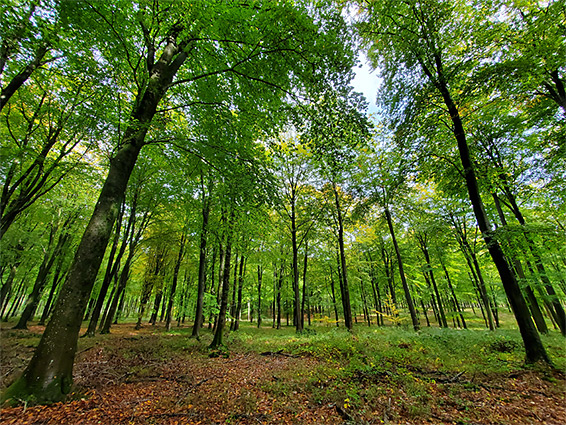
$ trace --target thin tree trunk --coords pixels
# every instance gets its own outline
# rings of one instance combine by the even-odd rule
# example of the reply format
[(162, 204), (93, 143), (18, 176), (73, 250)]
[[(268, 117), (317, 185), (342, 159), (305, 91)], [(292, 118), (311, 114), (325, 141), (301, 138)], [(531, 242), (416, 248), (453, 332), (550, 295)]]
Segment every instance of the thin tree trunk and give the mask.
[(38, 325), (43, 326), (47, 320), (51, 311), (52, 307), (52, 303), (55, 296), (56, 291), (61, 281), (66, 276), (67, 270), (63, 273), (62, 271), (64, 260), (65, 259), (63, 255), (60, 255), (57, 261), (55, 271), (53, 276), (52, 285), (49, 292), (48, 298), (45, 305)]
[(281, 329), (281, 316), (282, 312), (281, 305), (281, 293), (283, 281), (283, 276), (284, 268), (283, 264), (282, 264), (279, 271), (277, 281), (277, 294), (276, 299), (277, 319), (277, 323), (276, 327), (277, 329)]
[(371, 326), (371, 318), (369, 313), (367, 300), (366, 297), (366, 293), (364, 285), (364, 282), (362, 278), (360, 278), (361, 294), (362, 295), (363, 309), (364, 317), (368, 324), (368, 326)]
[(209, 200), (205, 199), (204, 190), (204, 185), (201, 185), (203, 190), (202, 225), (200, 238), (199, 255), (199, 268), (196, 305), (195, 318), (191, 336), (197, 338), (199, 337), (200, 328), (202, 327), (203, 321), (204, 296), (206, 280), (206, 255), (208, 224), (210, 209), (210, 204)]
[(463, 315), (463, 309), (461, 308), (459, 303), (447, 269), (442, 259), (440, 259), (440, 263), (443, 270), (450, 290), (453, 298), (454, 303), (459, 314), (464, 329), (468, 329)]
[(55, 237), (56, 227), (52, 227), (49, 246), (45, 252), (44, 259), (40, 267), (31, 293), (28, 298), (25, 308), (19, 320), (14, 329), (27, 329), (27, 321), (32, 320), (40, 300), (44, 288), (47, 282), (47, 278), (55, 261), (62, 253), (62, 251), (71, 238), (69, 231), (69, 227), (74, 217), (72, 214), (66, 220), (62, 227), (59, 237), (53, 251), (49, 252)]
[(341, 287), (343, 311), (345, 324), (348, 330), (352, 330), (353, 326), (351, 306), (347, 274), (347, 270), (345, 253), (344, 242), (344, 233), (343, 220), (337, 187), (333, 181), (333, 189), (337, 214), (338, 234), (339, 260), (339, 264), (341, 271), (340, 275), (341, 277), (340, 281)]
[(257, 323), (257, 328), (261, 327), (262, 320), (261, 311), (261, 299), (262, 293), (261, 295), (262, 279), (263, 271), (262, 266), (258, 264), (257, 268), (258, 280), (258, 307), (257, 316), (258, 314)]
[(481, 270), (474, 249), (469, 244), (465, 234), (454, 216), (451, 216), (455, 228), (457, 232), (457, 239), (458, 241), (467, 263), (473, 277), (473, 281), (478, 292), (482, 308), (482, 312), (485, 316), (486, 321), (486, 325), (491, 331), (495, 330), (495, 326), (491, 309)]
[(418, 318), (415, 309), (406, 277), (404, 271), (403, 263), (401, 255), (395, 235), (393, 224), (390, 212), (386, 206), (385, 210), (385, 214), (396, 255), (399, 269), (399, 272), (403, 287), (413, 326), (414, 330), (419, 330), (420, 327)]
[(339, 325), (339, 319), (337, 305), (335, 293), (335, 288), (333, 276), (332, 267), (330, 270), (330, 274), (331, 292), (333, 305), (334, 309), (336, 324), (337, 328)]
[(223, 346), (223, 335), (225, 324), (228, 305), (228, 300), (230, 289), (230, 267), (232, 243), (232, 214), (228, 223), (228, 227), (224, 252), (224, 259), (223, 263), (224, 269), (222, 275), (222, 280), (221, 301), (213, 340), (209, 348), (216, 349)]
[(169, 301), (167, 306), (166, 317), (165, 319), (166, 323), (166, 330), (169, 331), (171, 327), (173, 305), (177, 286), (178, 276), (184, 254), (184, 250), (187, 236), (184, 229), (180, 241), (180, 245), (177, 260), (174, 267), (173, 279), (171, 288), (169, 296)]
[[(305, 241), (305, 247), (303, 267), (303, 284), (302, 297), (301, 312), (300, 316), (301, 320), (301, 328), (304, 329), (305, 304), (307, 297), (308, 292), (307, 291), (307, 282), (306, 278), (307, 272), (308, 250), (308, 241)], [(310, 325), (310, 311), (309, 313), (309, 327)]]
[(448, 326), (442, 302), (432, 267), (429, 251), (428, 252), (427, 235), (425, 234), (418, 234), (417, 237), (422, 252), (425, 258), (427, 270), (425, 272), (428, 276), (432, 285), (434, 291), (434, 295), (436, 299), (439, 317), (439, 324), (443, 327), (447, 328)]
[(299, 317), (301, 313), (301, 300), (299, 284), (298, 246), (297, 235), (296, 213), (295, 196), (294, 189), (292, 189), (291, 202), (291, 228), (292, 250), (293, 259), (292, 260), (292, 266), (293, 280), (292, 285), (294, 297), (293, 302), (294, 321), (296, 332), (300, 333), (303, 329), (303, 320)]
[(244, 279), (246, 260), (242, 254), (240, 261), (240, 266), (238, 282), (237, 301), (236, 309), (235, 313), (233, 331), (237, 331), (239, 328), (239, 324), (241, 315), (242, 305), (242, 295)]

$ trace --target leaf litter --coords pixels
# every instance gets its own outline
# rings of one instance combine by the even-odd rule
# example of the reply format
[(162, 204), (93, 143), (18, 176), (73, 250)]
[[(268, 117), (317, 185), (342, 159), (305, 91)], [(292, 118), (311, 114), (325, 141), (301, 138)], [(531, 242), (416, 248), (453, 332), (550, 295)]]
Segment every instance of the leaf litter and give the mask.
[[(337, 366), (317, 357), (288, 355), (282, 351), (258, 353), (236, 347), (228, 356), (209, 357), (205, 342), (185, 344), (186, 335), (167, 334), (161, 329), (149, 326), (135, 332), (131, 324), (113, 326), (112, 334), (93, 338), (81, 339), (74, 369), (75, 390), (70, 401), (46, 406), (23, 406), (1, 409), (1, 424), (35, 425), (44, 424), (127, 425), (150, 424), (178, 425), (185, 424), (381, 424), (559, 424), (566, 423), (565, 376), (562, 372), (526, 370), (505, 374), (477, 374), (470, 376), (460, 373), (449, 376), (439, 372), (410, 368), (412, 378), (426, 390), (427, 409), (414, 409), (420, 404), (410, 386), (401, 385), (394, 372), (367, 375), (359, 374), (348, 377), (347, 388), (369, 391), (376, 388), (382, 391), (370, 400), (364, 394), (352, 407), (347, 393), (343, 395), (344, 403), (337, 402), (332, 379), (321, 383), (317, 398), (313, 396), (313, 387), (302, 372)], [(8, 384), (23, 368), (34, 351), (28, 335), (40, 334), (43, 328), (31, 327), (27, 334), (3, 330), (1, 368), (4, 386)]]

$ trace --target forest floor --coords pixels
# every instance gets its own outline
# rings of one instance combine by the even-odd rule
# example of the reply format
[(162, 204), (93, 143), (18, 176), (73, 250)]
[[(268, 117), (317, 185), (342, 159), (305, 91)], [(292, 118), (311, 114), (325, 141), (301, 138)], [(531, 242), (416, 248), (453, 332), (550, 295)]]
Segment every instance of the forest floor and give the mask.
[[(460, 347), (455, 342), (463, 338), (456, 330), (426, 330), (420, 335), (395, 329), (355, 330), (353, 334), (321, 327), (307, 335), (295, 336), (291, 329), (259, 331), (247, 324), (227, 337), (229, 351), (208, 351), (211, 335), (206, 329), (200, 341), (188, 338), (191, 328), (181, 327), (168, 332), (161, 326), (148, 326), (136, 331), (132, 323), (113, 326), (112, 334), (80, 339), (74, 372), (75, 390), (70, 401), (49, 406), (22, 406), (1, 409), (1, 424), (109, 424), (431, 424), (566, 424), (566, 405), (565, 346), (559, 334), (545, 342), (558, 368), (523, 367), (516, 335), (511, 333), (495, 336), (484, 333), (466, 335), (467, 343)], [(1, 375), (5, 386), (25, 367), (44, 328), (33, 325), (28, 331), (14, 331), (2, 323), (1, 338)]]

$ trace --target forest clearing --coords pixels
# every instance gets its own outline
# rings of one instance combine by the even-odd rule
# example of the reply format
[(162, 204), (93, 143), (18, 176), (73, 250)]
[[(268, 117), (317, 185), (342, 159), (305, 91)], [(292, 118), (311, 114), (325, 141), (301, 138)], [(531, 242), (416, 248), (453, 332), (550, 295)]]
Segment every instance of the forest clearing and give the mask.
[(0, 319), (3, 423), (169, 423), (487, 423), (508, 424), (565, 423), (566, 259), (566, 10), (564, 0), (191, 0), (0, 0)]
[[(519, 337), (516, 331), (499, 331), (495, 334), (479, 330), (452, 330), (427, 328), (418, 334), (403, 328), (357, 326), (351, 334), (343, 328), (319, 324), (298, 337), (292, 327), (256, 329), (255, 324), (243, 323), (239, 331), (229, 334), (226, 351), (215, 352), (207, 348), (213, 336), (206, 331), (199, 341), (190, 337), (190, 327), (174, 327), (168, 333), (161, 324), (144, 326), (137, 331), (133, 322), (114, 327), (112, 334), (80, 340), (75, 369), (75, 389), (69, 402), (47, 406), (7, 408), (2, 411), (2, 424), (303, 424), (537, 424), (563, 424), (566, 419), (565, 388), (566, 347), (557, 332), (545, 338), (545, 344), (556, 362), (557, 369), (524, 366)], [(2, 326), (2, 378), (17, 374), (29, 359), (43, 327), (31, 326), (29, 331), (12, 331)]]

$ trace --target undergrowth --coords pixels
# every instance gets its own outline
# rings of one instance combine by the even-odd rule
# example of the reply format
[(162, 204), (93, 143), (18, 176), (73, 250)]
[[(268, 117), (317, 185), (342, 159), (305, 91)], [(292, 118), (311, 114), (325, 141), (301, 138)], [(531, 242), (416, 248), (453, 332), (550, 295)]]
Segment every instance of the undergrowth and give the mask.
[[(264, 389), (278, 396), (302, 389), (310, 394), (312, 401), (319, 404), (331, 403), (348, 412), (355, 412), (358, 418), (371, 418), (374, 411), (383, 412), (383, 420), (395, 421), (400, 413), (411, 418), (428, 417), (431, 413), (431, 400), (437, 391), (448, 391), (453, 395), (448, 398), (457, 408), (466, 411), (470, 406), (463, 393), (478, 391), (479, 387), (474, 382), (475, 377), (502, 376), (526, 369), (521, 337), (517, 330), (498, 330), (494, 332), (479, 330), (465, 330), (426, 328), (417, 332), (401, 327), (356, 327), (352, 333), (343, 328), (319, 328), (297, 335), (291, 327), (276, 331), (245, 326), (236, 333), (230, 334), (229, 344), (233, 349), (269, 353), (283, 352), (291, 355), (312, 357), (319, 361), (318, 366), (293, 370), (276, 380), (265, 384)], [(556, 332), (541, 337), (557, 369), (566, 369), (566, 349), (562, 336)]]
[[(377, 365), (385, 370), (395, 367), (411, 366), (426, 370), (433, 370), (447, 373), (454, 372), (477, 373), (503, 373), (522, 368), (524, 364), (524, 350), (519, 332), (515, 330), (499, 330), (495, 331), (425, 328), (417, 332), (399, 327), (357, 327), (350, 333), (344, 328), (317, 328), (315, 332), (296, 334), (292, 328), (274, 331), (273, 329), (259, 329), (249, 326), (243, 326), (238, 332), (230, 334), (229, 344), (239, 349), (259, 352), (283, 350), (291, 354), (315, 357), (326, 361), (345, 362), (366, 365), (370, 364)], [(563, 338), (557, 331), (541, 337), (556, 367), (561, 370), (566, 369), (566, 349)]]

